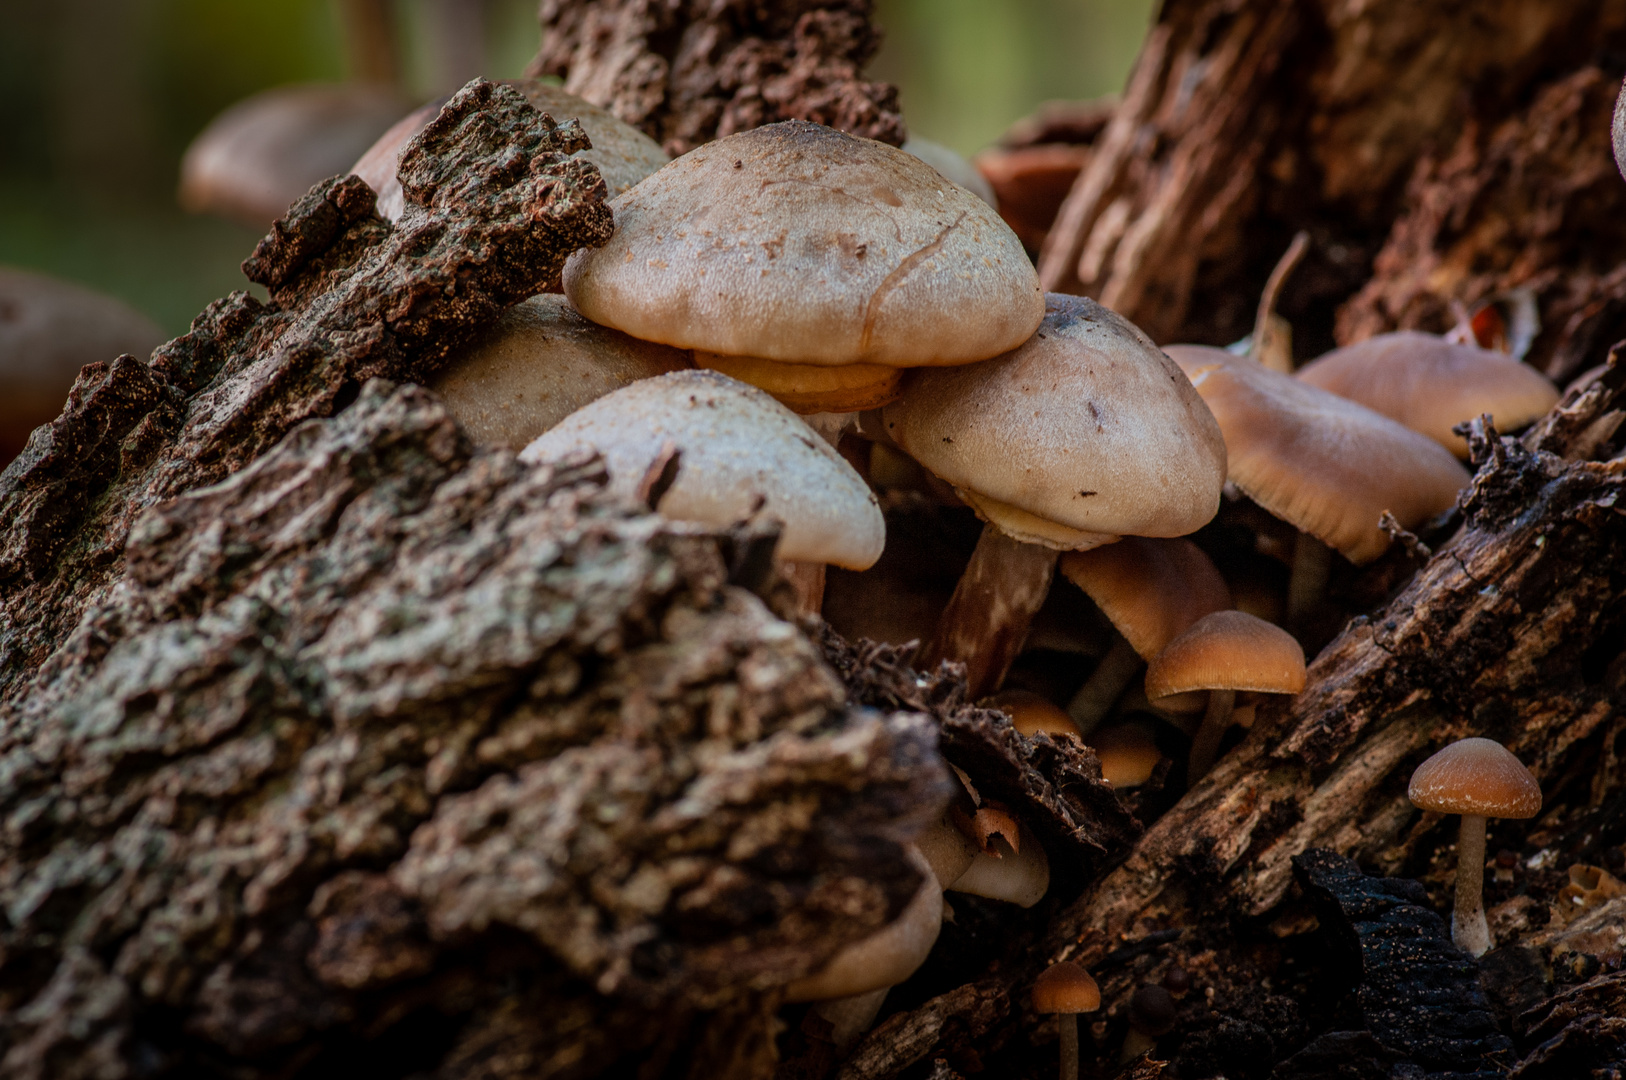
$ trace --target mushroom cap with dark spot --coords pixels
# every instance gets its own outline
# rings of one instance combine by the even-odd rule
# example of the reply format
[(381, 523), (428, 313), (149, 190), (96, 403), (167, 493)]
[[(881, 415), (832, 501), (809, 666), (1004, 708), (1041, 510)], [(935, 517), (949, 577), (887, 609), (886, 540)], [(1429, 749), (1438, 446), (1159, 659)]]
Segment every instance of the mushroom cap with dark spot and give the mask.
[(1284, 630), (1244, 612), (1231, 610), (1208, 614), (1175, 639), (1149, 663), (1145, 680), (1146, 695), (1155, 702), (1166, 696), (1200, 690), (1228, 690), (1273, 693), (1298, 693), (1305, 686), (1306, 672), (1304, 653), (1297, 640)]
[(804, 121), (788, 121), (726, 136), (680, 157), (611, 203), (618, 229), (608, 244), (573, 255), (564, 274), (564, 291), (586, 317), (648, 340), (718, 353), (805, 364), (871, 363), (899, 367), (969, 363), (997, 355), (1025, 341), (1043, 318), (1043, 298), (1035, 272), (1015, 235), (991, 207), (919, 159), (896, 148)]
[(1413, 774), (1408, 789), (1408, 798), (1417, 808), (1449, 814), (1461, 814), (1500, 818), (1524, 819), (1534, 816), (1542, 807), (1542, 792), (1534, 777), (1518, 759), (1497, 741), (1480, 737), (1471, 737), (1449, 744), (1422, 763)]
[(1036, 978), (1032, 992), (1032, 1006), (1035, 1012), (1043, 1014), (1072, 1014), (1093, 1012), (1100, 1007), (1100, 990), (1094, 978), (1074, 961), (1062, 961), (1052, 965)]

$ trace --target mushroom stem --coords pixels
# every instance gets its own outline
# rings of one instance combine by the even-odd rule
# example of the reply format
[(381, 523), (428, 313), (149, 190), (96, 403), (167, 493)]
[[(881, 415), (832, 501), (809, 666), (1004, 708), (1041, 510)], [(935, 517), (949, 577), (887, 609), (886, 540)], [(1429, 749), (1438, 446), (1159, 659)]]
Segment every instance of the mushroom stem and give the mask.
[(1289, 583), (1287, 603), (1287, 620), (1289, 628), (1296, 632), (1319, 603), (1324, 592), (1331, 566), (1331, 549), (1313, 536), (1300, 532), (1297, 538)]
[(1208, 705), (1200, 727), (1194, 739), (1188, 760), (1188, 786), (1193, 785), (1211, 769), (1217, 758), (1220, 744), (1228, 727), (1234, 704), (1235, 691), (1228, 689), (1210, 690)]
[(871, 1027), (891, 987), (885, 987), (856, 995), (818, 1002), (811, 1009), (832, 1025), (831, 1040), (838, 1049), (845, 1050)]
[(1058, 1026), (1060, 1037), (1059, 1049), (1060, 1053), (1059, 1080), (1077, 1080), (1079, 1068), (1080, 1053), (1077, 1017), (1075, 1013), (1066, 1013), (1058, 1016)]
[(916, 664), (927, 671), (946, 659), (966, 665), (969, 696), (973, 701), (996, 691), (1023, 643), (1031, 620), (1047, 594), (1056, 563), (1057, 551), (1012, 539), (994, 526), (986, 524), (971, 558), (939, 620), (932, 640), (925, 646)]
[(821, 615), (825, 589), (827, 564), (819, 562), (786, 561), (781, 564), (781, 574), (796, 592), (797, 609), (802, 615)]
[(1475, 957), (1483, 956), (1493, 945), (1483, 904), (1482, 886), (1486, 843), (1486, 816), (1465, 814), (1461, 818), (1458, 845), (1458, 863), (1451, 937), (1457, 945)]
[(1122, 634), (1115, 634), (1115, 639), (1110, 649), (1069, 703), (1067, 711), (1082, 735), (1088, 735), (1107, 715), (1141, 668), (1142, 660)]

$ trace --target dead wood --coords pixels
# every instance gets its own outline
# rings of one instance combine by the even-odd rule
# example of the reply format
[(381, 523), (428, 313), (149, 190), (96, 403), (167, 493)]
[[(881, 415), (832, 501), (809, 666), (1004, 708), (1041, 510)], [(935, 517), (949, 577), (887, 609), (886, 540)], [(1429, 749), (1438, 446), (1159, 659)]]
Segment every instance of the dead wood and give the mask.
[(568, 89), (645, 131), (675, 157), (715, 137), (783, 120), (805, 119), (900, 146), (906, 136), (894, 86), (862, 79), (862, 69), (879, 46), (880, 35), (870, 22), (871, 0), (823, 0), (817, 3), (691, 0), (657, 4), (644, 0), (543, 0), (539, 11), (544, 40), (527, 74), (560, 76)]

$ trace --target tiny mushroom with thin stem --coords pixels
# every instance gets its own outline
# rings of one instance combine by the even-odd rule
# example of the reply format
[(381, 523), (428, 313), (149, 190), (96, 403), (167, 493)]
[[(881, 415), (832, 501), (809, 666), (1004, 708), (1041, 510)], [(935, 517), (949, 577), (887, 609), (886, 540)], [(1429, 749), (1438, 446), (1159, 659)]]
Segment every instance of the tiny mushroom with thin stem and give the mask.
[(1209, 690), (1209, 703), (1190, 753), (1187, 782), (1194, 783), (1211, 768), (1229, 722), (1237, 690), (1295, 695), (1305, 686), (1306, 670), (1302, 646), (1284, 630), (1240, 611), (1223, 611), (1207, 615), (1174, 640), (1148, 665), (1145, 692), (1154, 703), (1160, 698), (1201, 690)]
[[(604, 456), (613, 490), (634, 498), (652, 467), (664, 457), (679, 454), (677, 473), (653, 506), (668, 518), (725, 527), (759, 514), (783, 523), (776, 557), (786, 563), (816, 563), (820, 584), (825, 563), (863, 570), (877, 561), (884, 544), (884, 521), (873, 493), (849, 464), (797, 417), (760, 390), (714, 372), (689, 370), (636, 381), (581, 408), (524, 448), (522, 461), (550, 460), (585, 449)], [(803, 610), (818, 610), (802, 595)]]
[(1125, 535), (1180, 536), (1204, 526), (1218, 510), (1225, 470), (1224, 442), (1214, 418), (1178, 371), (1135, 326), (1088, 298), (1050, 294), (1042, 327), (1021, 347), (983, 364), (911, 371), (900, 398), (881, 412), (886, 434), (957, 493), (986, 523), (980, 540), (919, 662), (929, 667), (945, 659), (965, 663), (971, 697), (985, 696), (998, 688), (1048, 590), (1058, 551), (1093, 549)]
[(1129, 1029), (1120, 1053), (1120, 1062), (1127, 1062), (1154, 1048), (1158, 1038), (1173, 1030), (1178, 1016), (1178, 1007), (1171, 993), (1163, 986), (1152, 984), (1142, 984), (1131, 997), (1128, 1009)]
[(1080, 1051), (1076, 1014), (1095, 1012), (1100, 1006), (1100, 992), (1096, 981), (1079, 965), (1072, 961), (1061, 961), (1050, 966), (1035, 979), (1031, 1000), (1035, 1013), (1056, 1015), (1060, 1040), (1059, 1080), (1078, 1080)]
[(1461, 816), (1452, 933), (1454, 943), (1476, 957), (1483, 955), (1493, 944), (1483, 905), (1482, 890), (1486, 840), (1486, 822), (1489, 817), (1522, 819), (1534, 816), (1542, 806), (1542, 791), (1530, 771), (1497, 741), (1474, 736), (1450, 744), (1423, 762), (1413, 774), (1408, 789), (1409, 800), (1419, 809)]

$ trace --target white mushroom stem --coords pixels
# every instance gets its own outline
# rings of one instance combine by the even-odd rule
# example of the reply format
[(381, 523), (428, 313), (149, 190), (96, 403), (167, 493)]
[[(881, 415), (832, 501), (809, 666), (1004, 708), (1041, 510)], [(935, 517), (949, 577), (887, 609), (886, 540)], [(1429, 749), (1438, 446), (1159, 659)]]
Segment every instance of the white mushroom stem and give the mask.
[(916, 663), (926, 671), (946, 659), (966, 665), (969, 697), (974, 701), (996, 691), (1024, 642), (1030, 622), (1047, 595), (1057, 558), (1057, 551), (1013, 539), (992, 525), (985, 525), (975, 550), (939, 620), (935, 633)]
[(795, 590), (798, 610), (801, 614), (821, 615), (826, 582), (827, 563), (786, 561), (781, 564), (780, 573)]
[(1058, 1015), (1057, 1020), (1060, 1039), (1059, 1044), (1060, 1057), (1059, 1080), (1077, 1080), (1079, 1071), (1080, 1053), (1077, 1014), (1069, 1012)]
[(838, 1049), (845, 1050), (871, 1027), (891, 987), (884, 987), (879, 989), (847, 997), (823, 1001), (812, 1006), (812, 1011), (832, 1025), (831, 1040)]
[(1483, 956), (1493, 945), (1483, 904), (1483, 874), (1485, 859), (1487, 818), (1481, 815), (1464, 814), (1461, 818), (1458, 845), (1458, 863), (1451, 937), (1457, 945), (1475, 957)]
[(1142, 660), (1122, 634), (1114, 634), (1114, 643), (1070, 702), (1066, 710), (1082, 735), (1088, 735), (1108, 714), (1142, 667)]
[(1321, 601), (1329, 574), (1331, 562), (1331, 549), (1313, 536), (1300, 532), (1294, 550), (1294, 559), (1289, 582), (1287, 605), (1287, 621), (1289, 627), (1296, 630)]
[(1235, 691), (1227, 689), (1210, 690), (1208, 704), (1201, 725), (1193, 741), (1188, 760), (1188, 786), (1193, 785), (1209, 771), (1217, 759), (1220, 745), (1229, 724), (1234, 705)]

